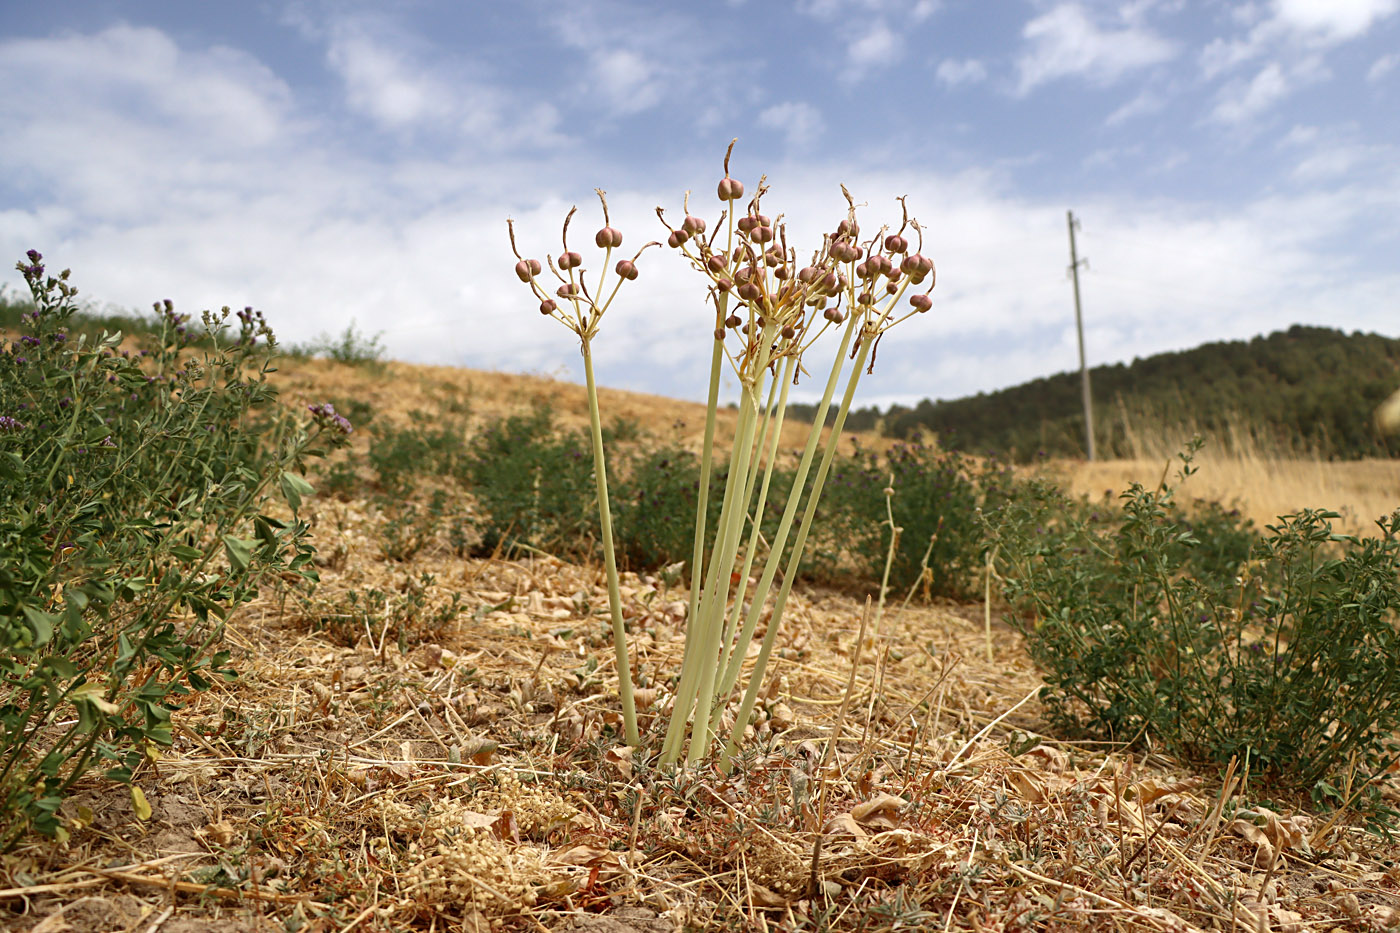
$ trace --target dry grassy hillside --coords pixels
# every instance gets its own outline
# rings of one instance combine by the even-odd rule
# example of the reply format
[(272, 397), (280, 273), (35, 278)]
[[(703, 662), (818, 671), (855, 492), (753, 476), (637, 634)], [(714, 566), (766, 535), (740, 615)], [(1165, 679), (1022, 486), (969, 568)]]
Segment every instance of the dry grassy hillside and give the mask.
[[(895, 593), (880, 617), (866, 596), (800, 589), (785, 620), (748, 757), (731, 777), (708, 767), (670, 774), (650, 764), (684, 646), (687, 591), (681, 581), (625, 574), (622, 607), (633, 637), (644, 747), (629, 749), (618, 742), (617, 689), (602, 568), (538, 554), (473, 556), (430, 545), (405, 562), (384, 555), (379, 504), (317, 497), (303, 513), (313, 525), (321, 583), (313, 593), (270, 588), (231, 619), (226, 634), (240, 678), (198, 695), (174, 717), (176, 738), (138, 777), (151, 813), (138, 816), (125, 788), (86, 778), (72, 804), (71, 841), (29, 844), (0, 860), (0, 928), (35, 933), (126, 930), (147, 933), (555, 930), (632, 933), (708, 930), (797, 931), (996, 930), (1289, 931), (1394, 929), (1400, 922), (1400, 851), (1348, 822), (1314, 818), (1303, 800), (1272, 797), (1247, 771), (1193, 771), (1141, 744), (1130, 749), (1055, 735), (1040, 716), (1038, 674), (996, 605), (910, 602)], [(545, 378), (391, 363), (379, 368), (288, 360), (276, 377), (289, 404), (358, 397), (374, 406), (376, 420), (465, 401), (475, 422), (548, 401), (568, 425), (587, 421), (582, 387)], [(1379, 465), (1318, 465), (1225, 474), (1209, 494), (1263, 504), (1317, 504), (1310, 476), (1359, 516), (1384, 501), (1395, 474)], [(659, 436), (699, 443), (703, 406), (603, 389), (603, 417), (632, 419)], [(1096, 494), (1142, 476), (1155, 484), (1161, 464), (1056, 465), (1071, 487)], [(789, 424), (786, 446), (801, 446), (804, 426)]]

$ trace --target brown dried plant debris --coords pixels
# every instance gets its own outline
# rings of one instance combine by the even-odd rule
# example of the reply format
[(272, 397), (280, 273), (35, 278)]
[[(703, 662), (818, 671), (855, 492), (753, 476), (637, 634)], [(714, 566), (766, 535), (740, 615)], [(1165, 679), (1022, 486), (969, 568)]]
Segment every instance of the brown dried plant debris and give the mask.
[[(381, 558), (369, 503), (315, 501), (311, 515), (326, 564), (314, 595), (268, 591), (231, 621), (227, 639), (242, 677), (197, 697), (175, 717), (176, 743), (136, 774), (152, 813), (138, 820), (125, 790), (88, 777), (66, 810), (72, 842), (62, 847), (34, 841), (0, 858), (0, 929), (23, 931), (307, 930), (328, 931), (781, 929), (786, 930), (1385, 930), (1400, 922), (1400, 852), (1347, 824), (1313, 820), (1303, 808), (1270, 802), (1245, 774), (1192, 773), (1160, 758), (1054, 740), (1038, 717), (1036, 672), (1008, 627), (994, 626), (989, 661), (980, 606), (891, 606), (877, 636), (858, 646), (862, 600), (808, 589), (794, 594), (745, 758), (730, 777), (707, 768), (676, 774), (657, 772), (651, 758), (683, 649), (686, 590), (649, 576), (623, 576), (624, 614), (632, 634), (643, 746), (622, 747), (602, 570), (536, 554), (519, 560), (465, 558), (431, 547), (404, 564)], [(374, 589), (413, 609), (336, 628), (328, 620)], [(823, 752), (845, 708), (832, 756)]]

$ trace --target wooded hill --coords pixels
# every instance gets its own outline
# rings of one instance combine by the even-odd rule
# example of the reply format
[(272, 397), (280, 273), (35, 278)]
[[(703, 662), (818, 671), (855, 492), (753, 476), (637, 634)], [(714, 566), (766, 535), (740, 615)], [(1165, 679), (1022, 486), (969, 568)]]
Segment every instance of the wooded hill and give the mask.
[[(1168, 432), (1195, 431), (1217, 436), (1250, 434), (1267, 449), (1339, 459), (1400, 455), (1400, 442), (1379, 436), (1372, 423), (1374, 407), (1400, 385), (1400, 338), (1297, 325), (1285, 330), (1243, 341), (1213, 342), (1194, 348), (1091, 369), (1099, 457), (1114, 458), (1141, 455), (1141, 439)], [(891, 436), (908, 437), (923, 429), (936, 433), (945, 446), (975, 452), (994, 451), (1023, 462), (1040, 456), (1079, 457), (1085, 450), (1079, 373), (1065, 372), (998, 391), (947, 401), (924, 400), (912, 408), (896, 405), (884, 412), (871, 407), (850, 413), (849, 430), (878, 429)], [(788, 415), (811, 419), (813, 407), (792, 405)]]

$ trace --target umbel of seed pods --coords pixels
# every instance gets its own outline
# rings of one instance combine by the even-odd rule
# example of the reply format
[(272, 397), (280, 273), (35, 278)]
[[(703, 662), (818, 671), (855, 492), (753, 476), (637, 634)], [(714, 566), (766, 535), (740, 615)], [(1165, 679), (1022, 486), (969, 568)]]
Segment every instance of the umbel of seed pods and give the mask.
[(649, 241), (630, 258), (619, 259), (613, 269), (616, 280), (608, 291), (606, 271), (614, 250), (622, 247), (623, 233), (611, 226), (605, 192), (596, 188), (603, 209), (604, 225), (595, 235), (595, 245), (604, 251), (603, 268), (590, 291), (582, 255), (568, 247), (569, 227), (577, 208), (570, 209), (562, 228), (562, 250), (557, 258), (545, 257), (551, 272), (559, 282), (552, 298), (538, 279), (544, 270), (540, 260), (522, 258), (516, 243), (513, 221), (507, 220), (512, 249), (517, 259), (515, 274), (538, 297), (540, 313), (559, 321), (580, 337), (580, 351), (584, 359), (594, 461), (594, 469), (620, 695), (627, 744), (634, 746), (640, 743), (631, 678), (631, 665), (621, 607), (620, 589), (612, 537), (612, 526), (591, 343), (605, 314), (623, 282), (638, 279), (637, 261), (647, 248), (661, 244)]
[[(836, 446), (831, 442), (815, 457), (848, 354), (853, 362), (835, 413), (833, 435), (839, 437), (862, 371), (874, 362), (875, 345), (889, 328), (932, 307), (933, 263), (921, 254), (922, 229), (904, 210), (901, 226), (862, 240), (853, 199), (843, 186), (849, 214), (801, 266), (781, 218), (763, 214), (764, 179), (744, 205), (745, 186), (728, 173), (732, 142), (716, 192), (725, 209), (711, 233), (705, 220), (690, 213), (687, 194), (684, 220), (675, 228), (656, 210), (668, 232), (667, 242), (707, 277), (715, 314), (709, 396), (697, 499), (685, 653), (659, 763), (678, 762), (689, 729), (688, 764), (708, 754), (748, 658), (755, 659), (720, 765), (729, 768), (752, 712)], [(636, 279), (638, 255), (616, 262), (614, 283), (608, 291), (606, 268), (623, 237), (608, 221), (606, 200), (600, 190), (605, 222), (593, 240), (605, 252), (604, 269), (590, 289), (581, 255), (568, 247), (569, 215), (564, 224), (563, 252), (545, 261), (559, 283), (552, 296), (540, 281), (544, 265), (515, 251), (517, 276), (532, 289), (543, 315), (554, 317), (580, 336), (587, 378), (605, 563), (608, 573), (620, 697), (628, 745), (638, 745), (629, 658), (620, 611), (590, 341), (622, 282)], [(745, 516), (763, 512), (790, 387), (802, 372), (803, 355), (829, 328), (840, 331), (840, 342), (777, 531), (771, 536), (750, 600), (744, 600), (761, 542), (754, 522), (744, 545)], [(705, 529), (721, 368), (726, 358), (739, 377), (742, 399), (718, 526), (708, 538)], [(748, 650), (782, 564), (786, 566), (757, 656)], [(911, 229), (918, 240), (912, 252), (905, 233)], [(759, 399), (766, 384), (769, 402)]]

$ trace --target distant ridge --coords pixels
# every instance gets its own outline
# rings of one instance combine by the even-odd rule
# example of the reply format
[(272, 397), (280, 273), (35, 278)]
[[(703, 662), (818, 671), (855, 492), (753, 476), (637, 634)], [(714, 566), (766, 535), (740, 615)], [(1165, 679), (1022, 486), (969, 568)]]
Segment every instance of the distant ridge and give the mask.
[[(1397, 455), (1400, 444), (1377, 433), (1371, 412), (1400, 385), (1400, 339), (1297, 324), (1285, 330), (1247, 340), (1208, 343), (1186, 351), (1164, 353), (1091, 369), (1098, 448), (1103, 459), (1139, 456), (1139, 439), (1146, 434), (1192, 429), (1209, 434), (1244, 430), (1272, 449), (1314, 453), (1333, 460)], [(1040, 456), (1077, 457), (1084, 455), (1079, 373), (1062, 373), (994, 392), (948, 401), (925, 400), (912, 408), (896, 405), (883, 412), (871, 407), (850, 413), (847, 426), (854, 431), (879, 428), (888, 435), (907, 439), (923, 429), (936, 433), (945, 446), (981, 453), (993, 451), (1023, 462)], [(789, 414), (810, 419), (814, 413), (811, 406), (792, 406)]]

